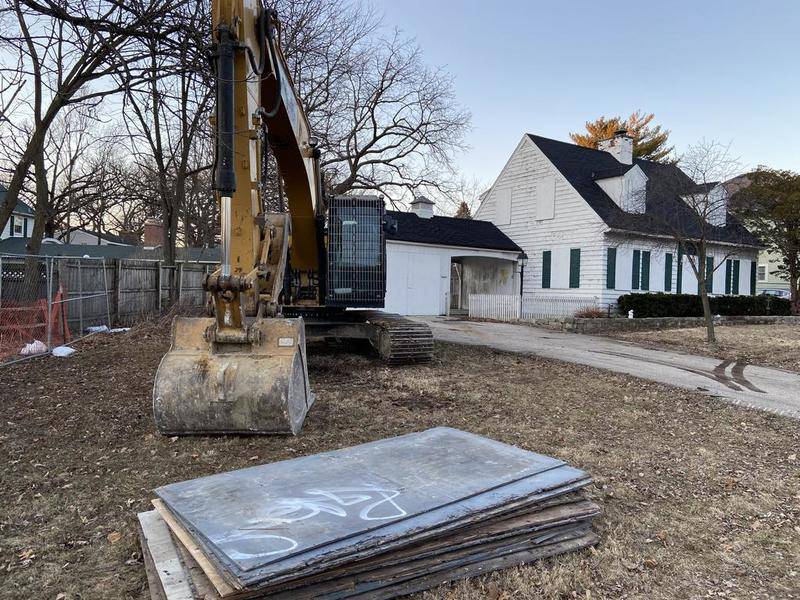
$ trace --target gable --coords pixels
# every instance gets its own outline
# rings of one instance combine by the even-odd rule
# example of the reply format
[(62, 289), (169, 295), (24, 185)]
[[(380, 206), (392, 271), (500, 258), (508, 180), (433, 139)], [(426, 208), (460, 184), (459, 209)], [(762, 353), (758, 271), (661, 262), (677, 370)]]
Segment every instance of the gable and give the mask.
[(475, 217), (491, 221), (516, 240), (533, 228), (539, 229), (546, 224), (560, 227), (560, 223), (565, 220), (571, 227), (578, 218), (582, 226), (591, 223), (593, 227), (603, 223), (580, 197), (567, 180), (528, 136), (524, 135), (491, 187), (481, 196), (481, 202)]

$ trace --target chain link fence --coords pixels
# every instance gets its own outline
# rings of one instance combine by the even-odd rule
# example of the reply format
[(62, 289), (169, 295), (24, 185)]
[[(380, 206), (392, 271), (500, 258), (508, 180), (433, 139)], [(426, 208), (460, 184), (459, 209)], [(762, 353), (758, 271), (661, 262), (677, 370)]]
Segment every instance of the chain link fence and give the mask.
[(87, 334), (116, 326), (128, 326), (148, 317), (162, 313), (177, 304), (186, 307), (203, 307), (207, 301), (202, 281), (216, 266), (211, 263), (182, 263), (172, 266), (163, 265), (161, 261), (146, 260), (35, 256), (0, 254), (0, 364), (48, 352), (54, 348), (74, 342)]

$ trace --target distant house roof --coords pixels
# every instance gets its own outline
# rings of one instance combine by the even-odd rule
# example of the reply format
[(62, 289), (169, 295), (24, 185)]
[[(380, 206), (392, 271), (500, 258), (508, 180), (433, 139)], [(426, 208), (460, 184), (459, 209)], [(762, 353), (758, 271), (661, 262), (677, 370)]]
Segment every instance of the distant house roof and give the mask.
[[(633, 166), (621, 163), (611, 154), (605, 151), (588, 148), (535, 135), (527, 134), (530, 138), (598, 215), (610, 228), (650, 235), (670, 235), (679, 230), (683, 237), (696, 239), (700, 234), (699, 226), (686, 203), (680, 198), (680, 194), (698, 193), (700, 187), (677, 166), (634, 158), (634, 165), (638, 165), (648, 178), (646, 196), (646, 209), (644, 213), (634, 214), (623, 211), (605, 192), (595, 180), (624, 173)], [(725, 227), (709, 226), (707, 233), (709, 240), (757, 247), (762, 244), (737, 219), (728, 213)]]
[[(134, 259), (160, 260), (164, 257), (161, 249), (147, 249), (137, 246), (69, 244), (43, 243), (38, 254), (46, 256), (60, 256), (79, 257), (88, 256), (93, 258), (122, 259)], [(219, 261), (219, 248), (178, 248), (176, 252), (178, 261), (201, 262), (209, 262), (213, 263)], [(0, 242), (0, 254), (9, 254), (22, 255), (27, 253), (27, 238), (8, 238)]]
[(387, 215), (397, 220), (398, 225), (396, 233), (387, 233), (387, 240), (438, 245), (522, 252), (521, 248), (516, 244), (492, 223), (487, 221), (439, 216), (423, 218), (412, 212), (387, 211)]
[[(34, 212), (32, 208), (23, 202), (18, 200), (16, 204), (12, 214), (19, 214), (34, 217)], [(4, 203), (7, 189), (4, 185), (0, 184), (0, 204)]]
[(94, 231), (83, 229), (78, 229), (80, 230), (75, 230), (83, 233), (89, 236), (94, 236), (111, 243), (131, 246), (132, 244), (127, 241), (121, 236), (109, 233), (98, 233)]

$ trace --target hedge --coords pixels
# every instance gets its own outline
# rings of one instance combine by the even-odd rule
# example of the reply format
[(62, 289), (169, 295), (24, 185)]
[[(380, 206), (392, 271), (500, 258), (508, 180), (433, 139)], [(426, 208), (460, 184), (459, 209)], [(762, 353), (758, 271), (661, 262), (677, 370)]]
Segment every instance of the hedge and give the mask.
[[(632, 309), (636, 318), (657, 317), (703, 317), (702, 301), (699, 295), (654, 293), (647, 294), (625, 294), (618, 298), (618, 307), (621, 314), (625, 315)], [(709, 298), (712, 314), (726, 316), (790, 315), (790, 300), (763, 295), (765, 296), (717, 296)]]

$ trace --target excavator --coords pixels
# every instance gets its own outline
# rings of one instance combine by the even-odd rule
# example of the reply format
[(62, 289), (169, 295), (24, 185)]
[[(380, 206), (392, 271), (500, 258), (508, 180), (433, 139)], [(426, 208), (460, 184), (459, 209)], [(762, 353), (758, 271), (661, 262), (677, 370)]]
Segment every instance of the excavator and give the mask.
[[(153, 394), (154, 419), (160, 432), (169, 435), (227, 434), (298, 434), (314, 399), (309, 382), (306, 349), (306, 339), (366, 340), (388, 364), (415, 364), (431, 360), (434, 342), (429, 326), (382, 311), (386, 287), (386, 233), (397, 226), (386, 214), (381, 196), (337, 196), (326, 193), (320, 170), (321, 148), (313, 135), (280, 46), (281, 25), (274, 10), (262, 6), (262, 0), (212, 0), (213, 45), (209, 56), (216, 84), (214, 190), (220, 213), (220, 265), (203, 283), (213, 309), (213, 317), (174, 317), (170, 348), (157, 369)], [(264, 175), (268, 153), (272, 152), (283, 186), (285, 203), (267, 212), (268, 182)]]

